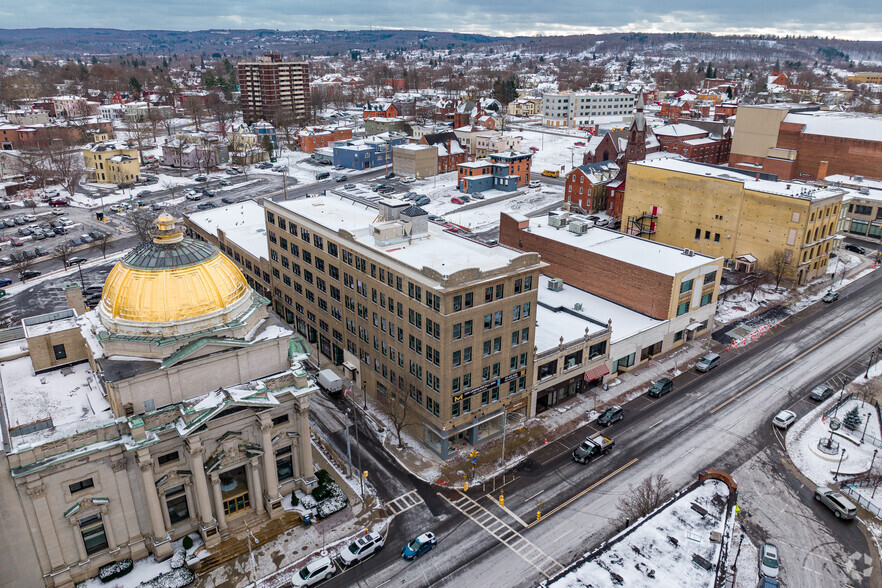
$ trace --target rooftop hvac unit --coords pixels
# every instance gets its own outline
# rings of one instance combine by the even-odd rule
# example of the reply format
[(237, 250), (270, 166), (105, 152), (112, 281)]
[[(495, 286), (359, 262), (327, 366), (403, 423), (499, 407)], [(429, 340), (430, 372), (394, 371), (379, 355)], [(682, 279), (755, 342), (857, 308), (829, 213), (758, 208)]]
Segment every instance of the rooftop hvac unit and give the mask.
[(867, 187), (862, 187), (860, 188), (859, 189), (859, 193), (865, 195), (869, 195), (869, 188)]
[(548, 222), (549, 226), (553, 226), (554, 227), (559, 228), (566, 225), (567, 220), (565, 217), (558, 215), (549, 216)]
[(582, 234), (586, 233), (589, 228), (593, 226), (593, 221), (576, 220), (569, 223), (568, 230), (576, 234)]
[(694, 256), (694, 251), (688, 248), (683, 250), (683, 255), (688, 256)]
[(852, 177), (855, 182), (863, 182), (863, 176), (856, 175)]
[(573, 310), (578, 311), (582, 311), (583, 309), (583, 304), (581, 303), (575, 303), (573, 309)]
[(563, 291), (563, 280), (558, 278), (554, 278), (549, 280), (548, 285), (548, 289), (552, 291)]

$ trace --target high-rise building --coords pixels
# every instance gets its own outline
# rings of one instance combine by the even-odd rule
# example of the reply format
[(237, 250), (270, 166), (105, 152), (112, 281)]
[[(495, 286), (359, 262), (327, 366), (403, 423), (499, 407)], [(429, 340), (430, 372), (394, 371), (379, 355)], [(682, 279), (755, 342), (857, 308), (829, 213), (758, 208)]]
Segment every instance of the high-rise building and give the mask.
[(279, 53), (267, 53), (253, 62), (239, 62), (238, 67), (238, 76), (241, 94), (241, 102), (244, 121), (247, 125), (260, 120), (274, 121), (288, 116), (295, 120), (305, 120), (308, 116), (310, 96), (309, 75), (309, 65), (305, 62), (283, 62)]

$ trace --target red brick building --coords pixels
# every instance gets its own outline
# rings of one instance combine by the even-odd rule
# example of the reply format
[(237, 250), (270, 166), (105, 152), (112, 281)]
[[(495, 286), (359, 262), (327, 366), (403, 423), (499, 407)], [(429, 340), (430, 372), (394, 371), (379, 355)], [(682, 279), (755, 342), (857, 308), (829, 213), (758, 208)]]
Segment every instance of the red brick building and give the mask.
[(607, 186), (615, 180), (620, 170), (619, 166), (610, 161), (591, 164), (586, 164), (575, 168), (566, 175), (565, 196), (565, 201), (576, 205), (588, 213), (595, 213), (599, 211), (605, 211), (607, 207)]
[(369, 103), (364, 107), (363, 114), (363, 118), (366, 120), (372, 118), (393, 118), (398, 116), (398, 110), (394, 104), (390, 103), (386, 104), (382, 103)]
[(238, 79), (241, 93), (240, 98), (244, 123), (249, 124), (262, 120), (272, 121), (282, 114), (288, 114), (296, 120), (305, 120), (310, 114), (310, 89), (309, 66), (307, 62), (283, 62), (280, 53), (267, 53), (253, 62), (239, 62), (238, 67)]
[(677, 153), (690, 160), (714, 164), (725, 164), (729, 159), (731, 144), (731, 134), (727, 129), (723, 137), (713, 137), (708, 131), (688, 124), (679, 123), (661, 127), (654, 130), (662, 152)]
[(330, 146), (336, 141), (352, 139), (354, 131), (350, 128), (337, 128), (331, 129), (314, 128), (301, 131), (298, 135), (299, 144), (302, 151), (308, 153), (312, 153), (315, 149)]
[(729, 161), (729, 166), (777, 174), (780, 179), (816, 179), (836, 174), (882, 179), (882, 118), (869, 115), (787, 107), (741, 106), (738, 112)]
[(428, 145), (437, 147), (438, 153), (438, 174), (445, 173), (456, 170), (458, 164), (467, 161), (467, 153), (460, 143), (454, 132), (450, 131), (447, 132), (423, 135), (418, 144)]
[(402, 92), (406, 90), (405, 79), (401, 78), (388, 78), (384, 80), (384, 84), (391, 87), (393, 91), (398, 92)]
[(0, 125), (0, 150), (19, 149), (33, 149), (54, 141), (60, 141), (66, 144), (81, 144), (89, 142), (91, 132), (107, 133), (113, 137), (113, 125), (111, 121), (95, 120), (88, 122), (83, 122), (56, 124), (28, 126), (10, 125)]

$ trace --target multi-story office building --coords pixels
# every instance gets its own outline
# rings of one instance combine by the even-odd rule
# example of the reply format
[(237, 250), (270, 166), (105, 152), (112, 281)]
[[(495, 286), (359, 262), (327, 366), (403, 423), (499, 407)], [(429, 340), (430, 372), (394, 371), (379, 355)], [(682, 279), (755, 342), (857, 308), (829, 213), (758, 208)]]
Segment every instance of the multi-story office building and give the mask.
[(238, 76), (241, 92), (241, 104), (244, 122), (248, 124), (261, 120), (276, 120), (281, 117), (290, 116), (297, 120), (303, 120), (308, 117), (310, 100), (309, 91), (309, 65), (305, 62), (283, 62), (279, 53), (267, 53), (254, 62), (239, 62), (238, 67)]
[(276, 203), (265, 201), (267, 228), (276, 312), (318, 347), (314, 352), (344, 367), (361, 388), (393, 411), (405, 406), (410, 429), (443, 458), (464, 444), (477, 444), (500, 433), (505, 412), (529, 415), (538, 276), (544, 265), (537, 254), (475, 243), (428, 222), (427, 212), (407, 202), (390, 199), (379, 202), (379, 210), (343, 197), (327, 196)]
[(544, 94), (542, 100), (542, 116), (544, 125), (554, 127), (584, 126), (621, 121), (625, 122), (630, 121), (634, 114), (636, 95), (619, 92), (590, 92), (578, 93), (562, 92)]

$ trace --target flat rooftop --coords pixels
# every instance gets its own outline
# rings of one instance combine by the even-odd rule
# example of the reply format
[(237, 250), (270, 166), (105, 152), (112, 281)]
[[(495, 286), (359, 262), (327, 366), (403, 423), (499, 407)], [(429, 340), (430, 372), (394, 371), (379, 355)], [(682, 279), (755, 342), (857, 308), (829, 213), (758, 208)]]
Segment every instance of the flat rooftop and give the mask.
[(649, 167), (741, 183), (745, 189), (776, 195), (811, 200), (823, 199), (839, 195), (842, 191), (834, 187), (822, 188), (808, 184), (791, 181), (777, 181), (758, 179), (747, 173), (741, 173), (731, 168), (695, 162), (679, 158), (661, 158), (651, 160), (632, 162), (632, 165)]
[(447, 276), (463, 269), (476, 268), (482, 271), (489, 271), (505, 267), (513, 260), (525, 254), (502, 246), (489, 247), (447, 232), (434, 223), (428, 223), (428, 237), (406, 242), (382, 246), (376, 244), (370, 226), (378, 221), (378, 212), (376, 208), (344, 197), (323, 196), (275, 203), (275, 204), (327, 229), (336, 233), (342, 229), (353, 234), (357, 242), (362, 246), (383, 254), (393, 261), (407, 266), (419, 272), (424, 266)]
[[(105, 398), (101, 386), (87, 361), (35, 375), (30, 357), (26, 356), (0, 364), (0, 383), (2, 387), (2, 401), (3, 415), (9, 430), (9, 443), (17, 451), (100, 425), (113, 419), (109, 404)], [(20, 434), (15, 433), (17, 427), (23, 427)]]
[(226, 239), (257, 258), (269, 259), (264, 208), (252, 200), (247, 200), (240, 203), (190, 214), (186, 216), (192, 223), (208, 233), (216, 235), (219, 228), (225, 235)]
[(665, 321), (652, 318), (565, 283), (560, 291), (548, 290), (550, 276), (541, 275), (539, 281), (536, 318), (535, 345), (539, 352), (558, 346), (562, 336), (565, 343), (583, 337), (587, 328), (590, 336), (606, 328), (608, 320), (612, 321), (611, 343), (615, 343), (664, 323)]
[(66, 309), (61, 311), (30, 317), (26, 317), (22, 321), (25, 337), (32, 337), (74, 329), (79, 329), (76, 312), (70, 309)]
[(882, 117), (864, 114), (829, 111), (818, 111), (806, 113), (789, 113), (782, 122), (806, 125), (802, 132), (807, 134), (831, 136), (856, 139), (877, 142), (882, 142)]
[[(591, 252), (595, 254), (671, 276), (703, 266), (713, 262), (715, 258), (697, 253), (691, 256), (685, 255), (682, 249), (619, 232), (597, 227), (589, 228), (585, 234), (572, 233), (566, 226), (557, 228), (548, 224), (548, 217), (530, 219), (529, 232), (543, 237)], [(575, 220), (586, 218), (578, 215), (571, 215), (568, 217)]]

